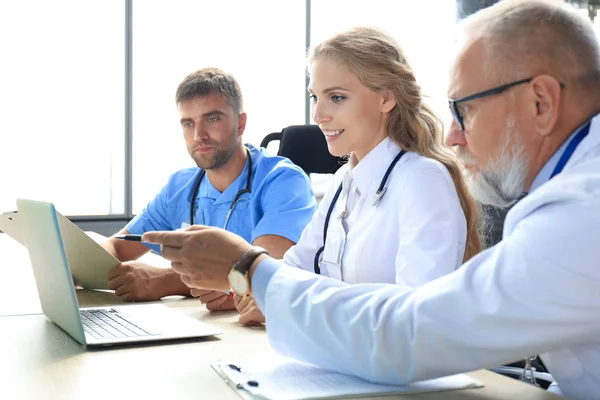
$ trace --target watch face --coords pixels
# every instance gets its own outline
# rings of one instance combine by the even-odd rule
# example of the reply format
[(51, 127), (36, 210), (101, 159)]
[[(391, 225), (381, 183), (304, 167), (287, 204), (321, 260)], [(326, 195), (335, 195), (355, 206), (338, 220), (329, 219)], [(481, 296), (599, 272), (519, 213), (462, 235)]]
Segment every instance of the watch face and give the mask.
[(249, 288), (248, 282), (245, 275), (239, 271), (234, 269), (229, 272), (228, 276), (228, 280), (230, 285), (232, 289), (237, 295), (242, 296), (248, 294)]

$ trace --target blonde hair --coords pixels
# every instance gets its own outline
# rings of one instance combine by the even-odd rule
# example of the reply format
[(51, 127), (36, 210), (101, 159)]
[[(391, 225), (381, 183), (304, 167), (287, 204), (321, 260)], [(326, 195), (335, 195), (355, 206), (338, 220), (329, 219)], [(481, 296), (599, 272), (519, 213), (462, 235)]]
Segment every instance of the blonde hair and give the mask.
[(448, 170), (454, 183), (467, 224), (467, 239), (463, 261), (470, 259), (482, 249), (478, 229), (478, 206), (468, 192), (461, 167), (457, 158), (443, 143), (443, 126), (440, 120), (423, 101), (423, 96), (411, 68), (398, 44), (387, 33), (375, 28), (359, 27), (338, 34), (312, 48), (308, 58), (310, 62), (325, 56), (344, 65), (366, 86), (375, 92), (390, 91), (396, 99), (396, 104), (390, 113), (387, 122), (387, 135), (399, 145), (403, 150), (415, 152), (423, 156), (441, 162)]

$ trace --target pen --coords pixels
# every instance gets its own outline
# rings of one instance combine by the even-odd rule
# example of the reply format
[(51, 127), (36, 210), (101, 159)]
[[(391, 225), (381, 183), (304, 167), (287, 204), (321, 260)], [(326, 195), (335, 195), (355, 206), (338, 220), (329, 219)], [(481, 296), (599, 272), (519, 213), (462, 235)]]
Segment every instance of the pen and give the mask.
[(128, 234), (124, 235), (115, 235), (114, 238), (117, 239), (121, 240), (132, 241), (143, 242), (142, 237), (142, 235), (132, 234)]

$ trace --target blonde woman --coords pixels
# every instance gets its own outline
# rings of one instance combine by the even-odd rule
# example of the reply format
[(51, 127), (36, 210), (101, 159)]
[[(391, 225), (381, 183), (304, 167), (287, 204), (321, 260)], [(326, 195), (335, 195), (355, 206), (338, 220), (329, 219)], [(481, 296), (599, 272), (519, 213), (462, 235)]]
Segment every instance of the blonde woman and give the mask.
[[(452, 272), (481, 249), (477, 226), (477, 208), (467, 191), (458, 160), (444, 145), (441, 120), (427, 107), (412, 70), (399, 46), (389, 35), (378, 29), (360, 27), (339, 34), (313, 47), (309, 57), (310, 91), (312, 102), (312, 116), (325, 135), (330, 152), (335, 156), (349, 155), (348, 163), (336, 172), (333, 184), (297, 244), (287, 251), (284, 258), (286, 264), (338, 279), (350, 283), (394, 283), (408, 289), (416, 287)], [(238, 304), (242, 322), (260, 321), (262, 317), (251, 299), (247, 298)]]

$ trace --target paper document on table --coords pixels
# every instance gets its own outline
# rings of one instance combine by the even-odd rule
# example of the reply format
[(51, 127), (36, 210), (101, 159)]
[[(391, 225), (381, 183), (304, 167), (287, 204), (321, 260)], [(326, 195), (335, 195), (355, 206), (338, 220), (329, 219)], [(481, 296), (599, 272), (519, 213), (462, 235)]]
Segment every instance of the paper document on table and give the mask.
[(0, 231), (1, 231), (7, 234), (22, 245), (26, 246), (21, 230), (20, 224), (18, 220), (18, 211), (11, 211), (0, 214)]
[[(56, 212), (57, 219), (71, 272), (76, 283), (87, 289), (108, 289), (108, 281), (107, 274), (110, 269), (117, 266), (121, 263), (98, 243), (98, 234), (93, 239), (85, 233), (77, 226), (67, 218), (58, 212)], [(27, 248), (22, 232), (18, 212), (0, 213), (0, 229)], [(49, 229), (49, 227), (37, 226), (41, 230)]]
[(213, 368), (243, 399), (270, 399), (293, 400), (341, 398), (431, 392), (483, 387), (482, 383), (463, 374), (407, 384), (402, 386), (385, 385), (368, 382), (359, 378), (330, 371), (308, 364), (284, 357), (278, 356), (265, 359), (212, 363)]

